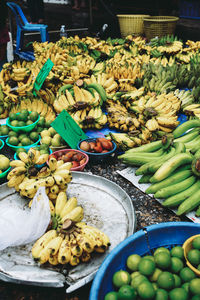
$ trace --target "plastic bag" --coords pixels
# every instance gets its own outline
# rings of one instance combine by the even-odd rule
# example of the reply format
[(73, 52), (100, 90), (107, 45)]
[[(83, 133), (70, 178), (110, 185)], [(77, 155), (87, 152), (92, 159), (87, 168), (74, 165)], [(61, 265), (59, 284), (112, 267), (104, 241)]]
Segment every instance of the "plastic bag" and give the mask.
[(45, 187), (40, 187), (37, 192), (33, 199), (32, 205), (30, 209), (23, 209), (19, 207), (14, 206), (10, 203), (2, 201), (0, 208), (0, 251), (10, 246), (17, 246), (27, 244), (34, 241), (44, 234), (49, 224), (51, 216), (50, 215), (49, 199), (48, 198), (45, 191)]

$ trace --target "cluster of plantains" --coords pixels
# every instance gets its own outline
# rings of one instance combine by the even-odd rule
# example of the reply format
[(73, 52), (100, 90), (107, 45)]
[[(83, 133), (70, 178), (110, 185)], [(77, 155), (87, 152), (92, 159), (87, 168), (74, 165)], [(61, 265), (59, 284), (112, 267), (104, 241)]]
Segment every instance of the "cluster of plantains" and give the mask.
[(169, 208), (176, 208), (176, 215), (183, 215), (196, 209), (195, 216), (200, 217), (200, 120), (189, 120), (175, 129), (172, 134), (164, 135), (161, 140), (155, 141), (145, 145), (136, 148), (130, 149), (118, 157), (120, 159), (126, 164), (138, 167), (134, 175), (142, 175), (138, 183), (148, 183), (152, 184), (144, 191), (148, 194), (154, 194), (154, 197), (158, 199), (163, 199), (162, 205)]

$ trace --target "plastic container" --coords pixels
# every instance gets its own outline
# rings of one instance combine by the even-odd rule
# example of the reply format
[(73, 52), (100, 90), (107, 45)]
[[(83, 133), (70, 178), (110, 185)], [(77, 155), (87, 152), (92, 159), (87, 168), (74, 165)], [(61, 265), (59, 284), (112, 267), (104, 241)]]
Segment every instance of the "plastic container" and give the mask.
[[(33, 123), (29, 125), (20, 127), (14, 126), (10, 125), (9, 118), (6, 119), (6, 125), (12, 129), (13, 131), (17, 132), (21, 131), (25, 132), (29, 132), (33, 130), (37, 124), (40, 118), (40, 115), (39, 115), (37, 120)], [(30, 111), (29, 114), (31, 113)], [(18, 112), (17, 114), (19, 114)]]
[(66, 37), (67, 39), (67, 32), (65, 26), (66, 25), (61, 25), (60, 32), (60, 37), (63, 38), (61, 37)]
[(0, 150), (4, 147), (5, 143), (4, 140), (0, 139)]
[(0, 179), (5, 177), (5, 175), (6, 177), (9, 171), (10, 171), (11, 167), (9, 167), (9, 168), (4, 171), (4, 172), (0, 174)]
[(176, 24), (179, 19), (178, 17), (170, 16), (154, 16), (152, 17), (144, 18), (144, 29), (145, 35), (149, 41), (150, 40), (156, 36), (161, 37), (166, 35), (170, 35), (174, 34), (176, 26)]
[(95, 153), (83, 151), (80, 147), (81, 142), (85, 141), (90, 142), (95, 142), (97, 138), (89, 138), (82, 140), (78, 143), (77, 148), (80, 151), (88, 155), (91, 162), (96, 163), (106, 162), (109, 158), (110, 159), (115, 156), (115, 152), (117, 148), (116, 144), (112, 141), (113, 147), (114, 148), (110, 151), (105, 153)]
[(7, 141), (5, 141), (8, 146), (15, 151), (20, 148), (23, 148), (28, 151), (29, 149), (37, 145), (38, 145), (39, 141), (40, 143), (41, 137), (39, 137), (39, 139), (33, 144), (26, 146), (15, 146), (8, 143), (8, 138), (5, 140)]
[(187, 239), (193, 235), (199, 234), (200, 230), (199, 224), (195, 223), (185, 222), (168, 222), (149, 226), (135, 233), (127, 238), (111, 251), (109, 255), (105, 259), (99, 269), (94, 279), (91, 287), (89, 300), (104, 300), (105, 295), (110, 291), (114, 290), (112, 283), (112, 278), (114, 273), (119, 270), (122, 269), (126, 270), (126, 261), (129, 255), (134, 254), (138, 254), (142, 256), (152, 254), (155, 249), (159, 247), (165, 247), (171, 249), (172, 247), (177, 245), (182, 246)]
[(79, 153), (85, 157), (86, 159), (85, 163), (84, 163), (81, 165), (77, 167), (72, 168), (69, 170), (74, 171), (83, 171), (83, 170), (87, 164), (89, 160), (89, 159), (88, 155), (84, 153), (81, 151), (74, 149), (63, 149), (65, 150), (56, 151), (52, 153), (49, 157), (49, 158), (53, 155), (57, 156), (58, 151), (59, 152), (62, 152), (63, 155), (71, 151), (75, 151), (75, 152)]
[(196, 235), (195, 235), (186, 240), (183, 245), (184, 252), (184, 256), (186, 261), (186, 263), (191, 270), (198, 276), (200, 276), (200, 270), (196, 269), (189, 261), (188, 262), (187, 255), (190, 249), (191, 251), (192, 247), (192, 241), (193, 241), (195, 237), (200, 236), (200, 234)]
[(199, 19), (200, 19), (200, 4), (199, 0), (184, 0), (180, 1), (180, 17), (182, 18)]
[(121, 35), (123, 39), (124, 38), (128, 35), (130, 34), (133, 35), (143, 35), (144, 33), (144, 28), (143, 19), (147, 17), (151, 17), (148, 15), (117, 15), (119, 23)]

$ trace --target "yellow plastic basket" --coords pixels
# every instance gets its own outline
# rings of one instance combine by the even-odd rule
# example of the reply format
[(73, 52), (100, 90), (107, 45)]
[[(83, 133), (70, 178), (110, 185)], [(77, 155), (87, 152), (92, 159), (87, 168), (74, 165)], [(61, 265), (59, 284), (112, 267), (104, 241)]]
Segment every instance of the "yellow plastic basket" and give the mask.
[(130, 34), (135, 35), (143, 35), (144, 33), (144, 28), (143, 19), (151, 16), (147, 15), (117, 15), (119, 22), (120, 30), (122, 38), (124, 38), (128, 35)]
[(174, 34), (176, 26), (176, 24), (179, 19), (178, 17), (170, 16), (154, 16), (152, 17), (144, 18), (144, 30), (146, 38), (149, 40), (157, 36), (160, 37), (164, 36), (169, 34), (170, 35)]

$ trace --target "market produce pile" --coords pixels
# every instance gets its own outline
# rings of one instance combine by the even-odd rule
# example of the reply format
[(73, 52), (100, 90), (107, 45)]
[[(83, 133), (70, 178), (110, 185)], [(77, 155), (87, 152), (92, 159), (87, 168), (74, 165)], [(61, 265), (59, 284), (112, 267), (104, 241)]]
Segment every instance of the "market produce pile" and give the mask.
[[(82, 129), (94, 128), (100, 129), (106, 126), (119, 130), (128, 141), (122, 144), (122, 148), (128, 148), (144, 144), (156, 139), (161, 132), (172, 132), (178, 124), (178, 113), (183, 112), (191, 118), (200, 116), (200, 105), (198, 101), (200, 93), (199, 82), (200, 68), (199, 43), (188, 40), (185, 44), (176, 37), (170, 36), (152, 39), (148, 45), (142, 37), (128, 36), (124, 39), (113, 39), (101, 40), (90, 37), (80, 38), (76, 37), (63, 38), (55, 43), (33, 43), (35, 62), (18, 61), (4, 64), (3, 68), (0, 74), (0, 118), (6, 118), (10, 112), (17, 112), (23, 109), (37, 112), (47, 120), (54, 120), (57, 114), (65, 108)], [(54, 65), (39, 91), (35, 91), (37, 96), (32, 93), (35, 79), (48, 57), (53, 61)], [(186, 91), (184, 88), (192, 89)]]

